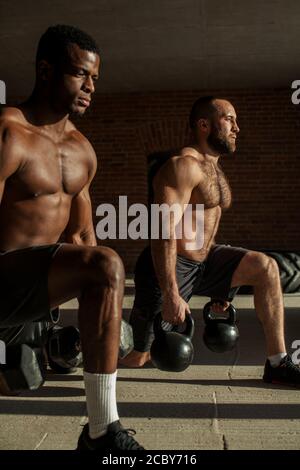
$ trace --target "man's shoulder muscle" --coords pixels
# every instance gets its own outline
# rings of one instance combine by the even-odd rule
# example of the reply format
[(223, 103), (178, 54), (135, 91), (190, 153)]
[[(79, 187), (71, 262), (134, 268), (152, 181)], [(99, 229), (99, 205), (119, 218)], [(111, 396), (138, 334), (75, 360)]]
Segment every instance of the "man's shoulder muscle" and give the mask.
[(9, 107), (3, 108), (3, 106), (0, 110), (0, 130), (1, 138), (7, 142), (9, 138), (15, 140), (11, 143), (17, 143), (17, 137), (22, 138), (23, 136), (27, 136), (29, 130), (29, 126), (21, 112), (18, 108)]
[(24, 118), (22, 120), (22, 114), (19, 108), (10, 106), (0, 106), (0, 120), (5, 120), (10, 121), (21, 122)]
[(2, 108), (0, 111), (0, 172), (2, 178), (10, 175), (16, 171), (22, 162), (23, 154), (23, 146), (26, 143), (22, 140), (27, 130), (23, 127), (18, 108)]
[(179, 186), (183, 184), (186, 184), (193, 187), (200, 183), (204, 175), (201, 163), (192, 155), (187, 155), (183, 156), (179, 155), (172, 157), (165, 163), (156, 176), (154, 183), (155, 186), (163, 184), (173, 186)]

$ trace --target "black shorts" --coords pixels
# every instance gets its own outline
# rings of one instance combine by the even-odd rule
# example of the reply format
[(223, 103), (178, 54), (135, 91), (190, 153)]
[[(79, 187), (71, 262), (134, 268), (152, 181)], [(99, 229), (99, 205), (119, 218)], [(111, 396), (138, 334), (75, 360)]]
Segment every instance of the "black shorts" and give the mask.
[(59, 244), (53, 244), (51, 245), (35, 246), (23, 249), (0, 252), (0, 327), (18, 326), (28, 322), (33, 322), (45, 320), (56, 323), (58, 319), (58, 309), (50, 309), (48, 294), (48, 273), (51, 260), (61, 245)]
[[(203, 296), (207, 296), (215, 299), (232, 301), (238, 291), (239, 287), (231, 288), (231, 281), (233, 274), (239, 263), (248, 250), (238, 247), (232, 247), (229, 245), (215, 245), (211, 250), (206, 260), (202, 262), (193, 261), (178, 255), (177, 257), (176, 270), (177, 281), (181, 297), (188, 302), (194, 294)], [(147, 247), (138, 258), (135, 270), (135, 298), (133, 308), (130, 317), (130, 324), (132, 325), (134, 338), (134, 349), (141, 352), (149, 351), (153, 340), (153, 322), (155, 315), (161, 312), (162, 296), (153, 265), (150, 247)]]

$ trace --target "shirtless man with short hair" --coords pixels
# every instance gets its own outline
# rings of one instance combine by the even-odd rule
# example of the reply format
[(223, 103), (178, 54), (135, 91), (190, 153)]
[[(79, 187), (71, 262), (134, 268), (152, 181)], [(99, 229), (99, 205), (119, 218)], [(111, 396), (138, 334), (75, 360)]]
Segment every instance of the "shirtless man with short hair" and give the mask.
[(230, 188), (219, 162), (221, 156), (234, 152), (239, 131), (235, 109), (229, 101), (208, 96), (199, 99), (194, 103), (190, 115), (190, 124), (195, 142), (190, 146), (182, 149), (179, 155), (169, 158), (158, 170), (153, 179), (152, 186), (155, 204), (180, 204), (183, 214), (185, 204), (192, 205), (193, 222), (196, 226), (196, 204), (204, 204), (204, 242), (201, 248), (193, 250), (187, 250), (187, 243), (194, 241), (183, 237), (176, 239), (174, 219), (169, 223), (172, 236), (168, 239), (151, 240), (151, 247), (144, 250), (137, 261), (135, 273), (136, 294), (130, 321), (133, 328), (135, 347), (133, 351), (122, 360), (122, 364), (133, 367), (141, 366), (150, 359), (150, 347), (153, 340), (153, 320), (156, 314), (162, 312), (162, 319), (172, 324), (180, 324), (190, 312), (188, 302), (193, 294), (208, 296), (220, 302), (214, 302), (213, 309), (217, 314), (223, 312), (229, 305), (241, 285), (253, 285), (255, 309), (264, 331), (268, 359), (265, 366), (264, 377), (265, 382), (280, 382), (293, 385), (300, 384), (300, 369), (294, 365), (286, 352), (284, 336), (284, 308), (278, 267), (275, 260), (262, 253), (225, 245), (216, 245), (215, 240), (222, 212), (231, 205), (231, 193)]
[[(84, 375), (89, 423), (84, 427), (78, 442), (78, 450), (141, 450), (142, 448), (120, 423), (116, 403), (116, 369), (118, 356), (124, 279), (123, 265), (118, 255), (111, 249), (97, 246), (93, 225), (89, 187), (97, 169), (96, 155), (90, 143), (76, 128), (69, 118), (70, 114), (83, 115), (90, 104), (98, 76), (100, 60), (98, 47), (91, 37), (77, 28), (63, 25), (48, 28), (40, 39), (36, 60), (36, 83), (32, 94), (28, 100), (19, 106), (2, 108), (0, 118), (0, 278), (0, 327), (18, 326), (26, 322), (41, 320), (53, 320), (53, 308), (75, 297), (80, 301), (78, 315), (84, 364)], [(62, 235), (65, 243), (58, 243)]]

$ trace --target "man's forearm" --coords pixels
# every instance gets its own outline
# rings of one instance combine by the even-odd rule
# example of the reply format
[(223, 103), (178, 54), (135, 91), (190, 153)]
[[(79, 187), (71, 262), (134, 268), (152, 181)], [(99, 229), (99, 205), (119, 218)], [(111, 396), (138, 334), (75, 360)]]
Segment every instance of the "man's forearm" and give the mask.
[(76, 245), (93, 246), (97, 246), (97, 243), (95, 235), (94, 230), (89, 230), (91, 231), (87, 231), (78, 233), (71, 234), (67, 234), (65, 239), (67, 243), (70, 243)]
[(178, 288), (176, 274), (177, 245), (175, 239), (169, 239), (167, 240), (152, 240), (151, 245), (151, 250), (153, 262), (158, 281), (161, 289), (164, 295), (170, 296), (174, 295), (178, 295)]

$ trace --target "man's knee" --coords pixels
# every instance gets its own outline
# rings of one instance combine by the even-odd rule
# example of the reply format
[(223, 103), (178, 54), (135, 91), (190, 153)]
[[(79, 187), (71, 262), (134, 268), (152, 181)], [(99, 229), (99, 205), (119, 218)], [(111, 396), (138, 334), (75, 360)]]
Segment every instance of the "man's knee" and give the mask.
[(250, 272), (252, 272), (255, 278), (259, 279), (267, 277), (273, 277), (278, 275), (279, 271), (278, 266), (275, 260), (264, 253), (253, 251), (249, 251), (245, 256), (245, 260), (248, 264)]
[(94, 283), (110, 287), (114, 289), (117, 289), (123, 286), (125, 277), (123, 262), (117, 253), (113, 250), (107, 247), (96, 247), (85, 254), (85, 264), (88, 272), (89, 278)]
[(271, 278), (280, 278), (280, 273), (278, 265), (275, 259), (271, 257), (267, 256), (268, 259), (266, 269), (267, 275)]

